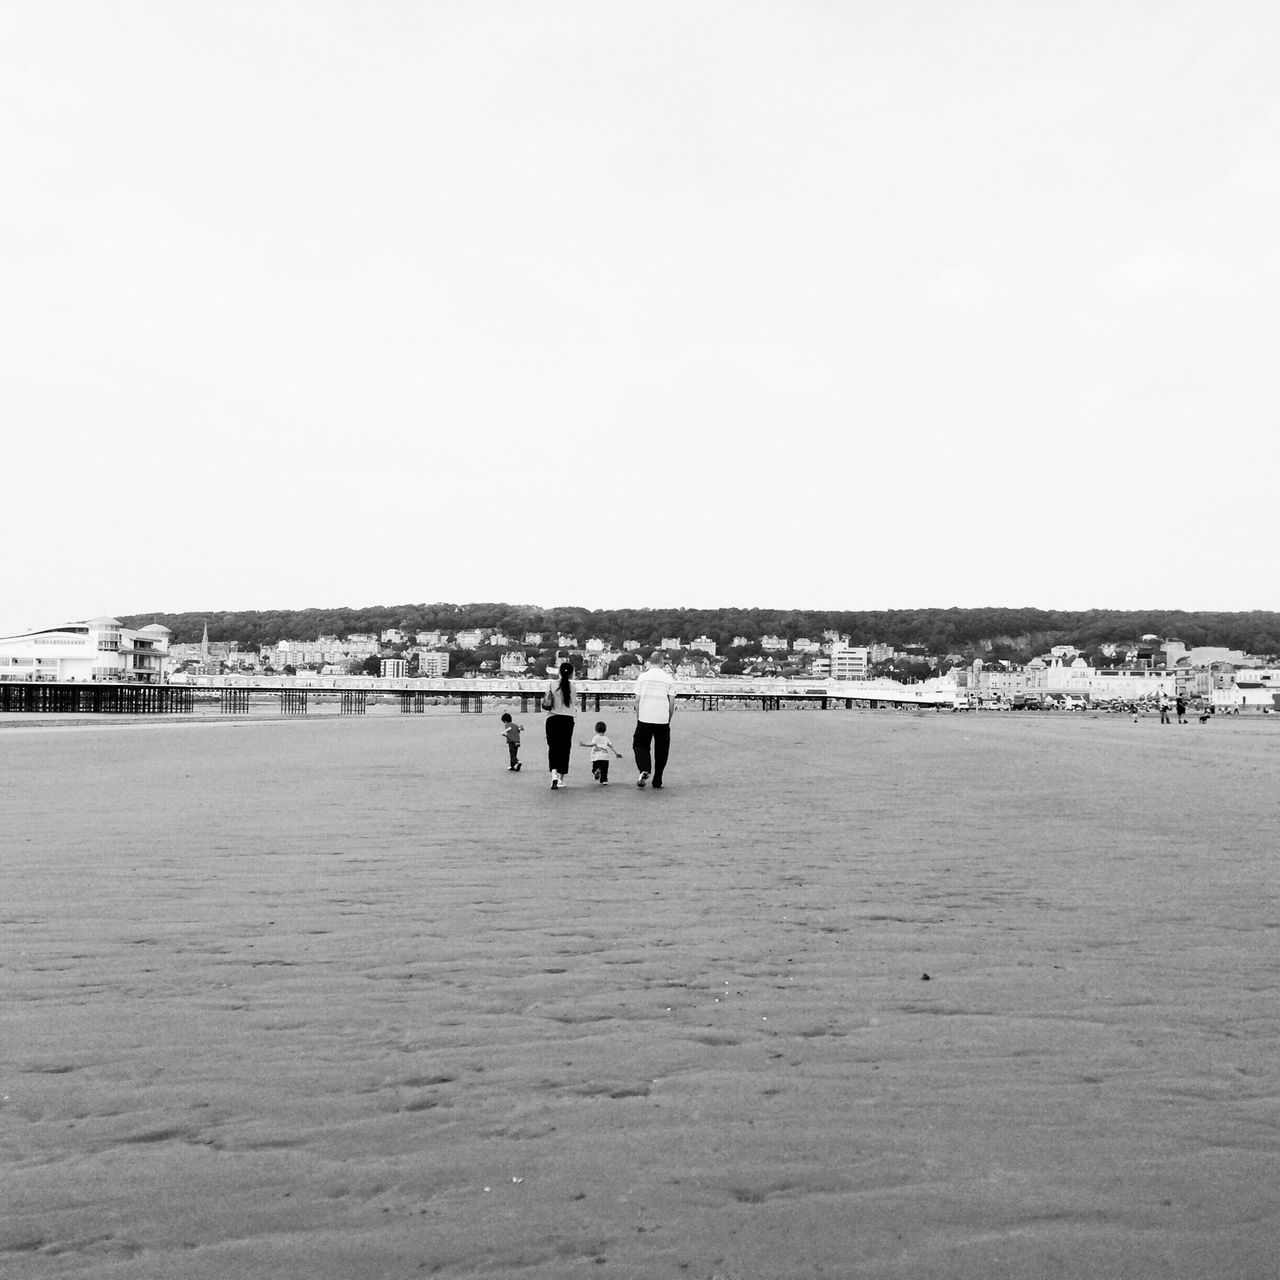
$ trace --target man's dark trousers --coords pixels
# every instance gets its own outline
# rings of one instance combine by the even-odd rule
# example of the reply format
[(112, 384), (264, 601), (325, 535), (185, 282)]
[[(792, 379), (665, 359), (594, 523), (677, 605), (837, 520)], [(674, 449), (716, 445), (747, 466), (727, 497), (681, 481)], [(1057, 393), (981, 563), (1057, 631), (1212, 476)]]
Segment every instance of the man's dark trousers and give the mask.
[(651, 772), (653, 783), (658, 784), (662, 783), (663, 773), (668, 759), (670, 742), (670, 725), (638, 721), (633, 738), (633, 752), (637, 770), (641, 772)]

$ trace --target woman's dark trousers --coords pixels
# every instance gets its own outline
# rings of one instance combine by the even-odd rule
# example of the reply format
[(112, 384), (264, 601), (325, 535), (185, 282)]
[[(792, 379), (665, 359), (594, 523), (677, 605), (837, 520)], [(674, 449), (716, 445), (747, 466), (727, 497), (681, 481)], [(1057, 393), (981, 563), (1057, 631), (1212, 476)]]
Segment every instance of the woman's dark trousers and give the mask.
[(546, 730), (549, 770), (563, 774), (568, 774), (572, 749), (575, 720), (574, 716), (558, 715), (549, 715), (546, 719)]

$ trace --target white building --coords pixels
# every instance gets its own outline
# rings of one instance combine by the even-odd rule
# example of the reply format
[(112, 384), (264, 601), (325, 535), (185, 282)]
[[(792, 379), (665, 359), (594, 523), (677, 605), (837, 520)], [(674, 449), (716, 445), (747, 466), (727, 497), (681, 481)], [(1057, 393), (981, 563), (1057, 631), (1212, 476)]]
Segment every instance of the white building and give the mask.
[(717, 645), (716, 641), (705, 635), (700, 635), (691, 640), (689, 647), (692, 650), (700, 651), (712, 657), (717, 656)]
[(455, 644), (457, 648), (467, 650), (474, 650), (479, 648), (483, 639), (483, 632), (475, 629), (458, 631), (455, 635)]
[(380, 662), (380, 676), (384, 678), (403, 679), (407, 673), (407, 661), (402, 657), (383, 657)]
[(296, 667), (309, 667), (340, 662), (347, 656), (344, 644), (328, 637), (328, 642), (281, 640), (274, 647), (274, 651), (268, 650), (268, 654), (274, 654), (271, 660), (273, 666), (280, 668), (287, 664)]
[(831, 676), (838, 680), (863, 680), (869, 677), (870, 651), (867, 646), (850, 646), (841, 642), (833, 642), (829, 656)]
[(508, 674), (523, 675), (526, 671), (528, 664), (527, 654), (523, 650), (515, 649), (507, 649), (499, 657), (499, 669), (503, 672)]
[(450, 655), (447, 651), (427, 650), (418, 650), (418, 675), (425, 677), (440, 677), (448, 675), (450, 660)]
[(1235, 666), (1255, 665), (1250, 663), (1248, 657), (1243, 651), (1214, 646), (1199, 646), (1191, 648), (1185, 656), (1193, 667), (1209, 666), (1215, 663), (1229, 663)]
[(380, 633), (381, 643), (402, 646), (408, 643), (404, 634), (399, 628), (389, 628)]
[(1180, 692), (1198, 692), (1196, 674), (1188, 668), (1135, 667), (1093, 669), (1081, 656), (1067, 665), (1055, 658), (1048, 664), (1036, 657), (1024, 670), (1023, 691), (1027, 694), (1041, 696), (1046, 694), (1076, 696), (1095, 701), (1141, 701), (1163, 696), (1173, 697)]
[(280, 669), (287, 665), (298, 667), (320, 666), (337, 660), (340, 655), (325, 649), (314, 643), (298, 642), (290, 640), (280, 640), (275, 647), (271, 665)]
[(1261, 685), (1280, 690), (1280, 668), (1268, 667), (1257, 667), (1237, 675), (1235, 683), (1239, 685)]
[(980, 668), (974, 675), (967, 688), (981, 697), (991, 700), (1010, 703), (1025, 695), (1028, 683), (1028, 675), (1020, 667), (1006, 666), (993, 666)]
[(784, 638), (774, 634), (770, 634), (762, 637), (760, 643), (762, 650), (769, 652), (787, 652), (789, 647), (788, 641)]
[(0, 639), (0, 679), (65, 681), (124, 680), (160, 683), (168, 678), (170, 630), (157, 623), (137, 630), (125, 628), (116, 618), (102, 617)]
[(1224, 710), (1260, 710), (1266, 712), (1280, 711), (1280, 670), (1269, 668), (1260, 668), (1252, 670), (1236, 672), (1234, 680), (1226, 689), (1213, 691), (1212, 697), (1215, 705)]

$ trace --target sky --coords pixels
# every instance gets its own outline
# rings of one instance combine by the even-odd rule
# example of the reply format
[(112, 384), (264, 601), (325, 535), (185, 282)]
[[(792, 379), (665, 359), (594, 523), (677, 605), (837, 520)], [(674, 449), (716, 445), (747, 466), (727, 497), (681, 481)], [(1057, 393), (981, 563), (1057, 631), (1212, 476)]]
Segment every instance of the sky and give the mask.
[(590, 607), (1278, 609), (1275, 427), (1280, 409), (1280, 8), (1271, 0), (1072, 1), (692, 0), (349, 0), (0, 0), (0, 634), (101, 615), (483, 601)]

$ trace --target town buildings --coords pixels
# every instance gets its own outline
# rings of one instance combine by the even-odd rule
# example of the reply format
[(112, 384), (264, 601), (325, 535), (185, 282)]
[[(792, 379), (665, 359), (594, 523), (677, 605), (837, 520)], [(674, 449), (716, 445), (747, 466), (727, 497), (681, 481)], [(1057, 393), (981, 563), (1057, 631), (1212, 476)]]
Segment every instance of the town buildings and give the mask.
[[(798, 635), (737, 636), (724, 654), (713, 636), (662, 636), (660, 646), (683, 679), (713, 679), (722, 674), (839, 682), (843, 696), (861, 698), (874, 684), (873, 675), (909, 684), (945, 673), (962, 701), (974, 706), (1101, 705), (1139, 704), (1180, 694), (1230, 707), (1280, 709), (1280, 670), (1247, 653), (1213, 646), (1189, 647), (1178, 639), (1148, 635), (1081, 649), (1063, 643), (1024, 663), (928, 653), (922, 646), (852, 645), (846, 635), (825, 631), (821, 637)], [(513, 635), (493, 627), (416, 632), (417, 646), (409, 647), (402, 629), (295, 640), (240, 651), (235, 640), (208, 641), (176, 645), (159, 623), (131, 630), (106, 617), (0, 638), (0, 680), (164, 680), (175, 674), (214, 677), (243, 669), (272, 675), (317, 672), (341, 676), (363, 667), (401, 678), (471, 674), (477, 678), (542, 676), (548, 666), (570, 658), (588, 681), (625, 678), (636, 675), (635, 656), (655, 646), (652, 634), (641, 640), (608, 633), (581, 638), (553, 631), (523, 633), (525, 643), (516, 645)], [(551, 640), (565, 642), (552, 652)]]

